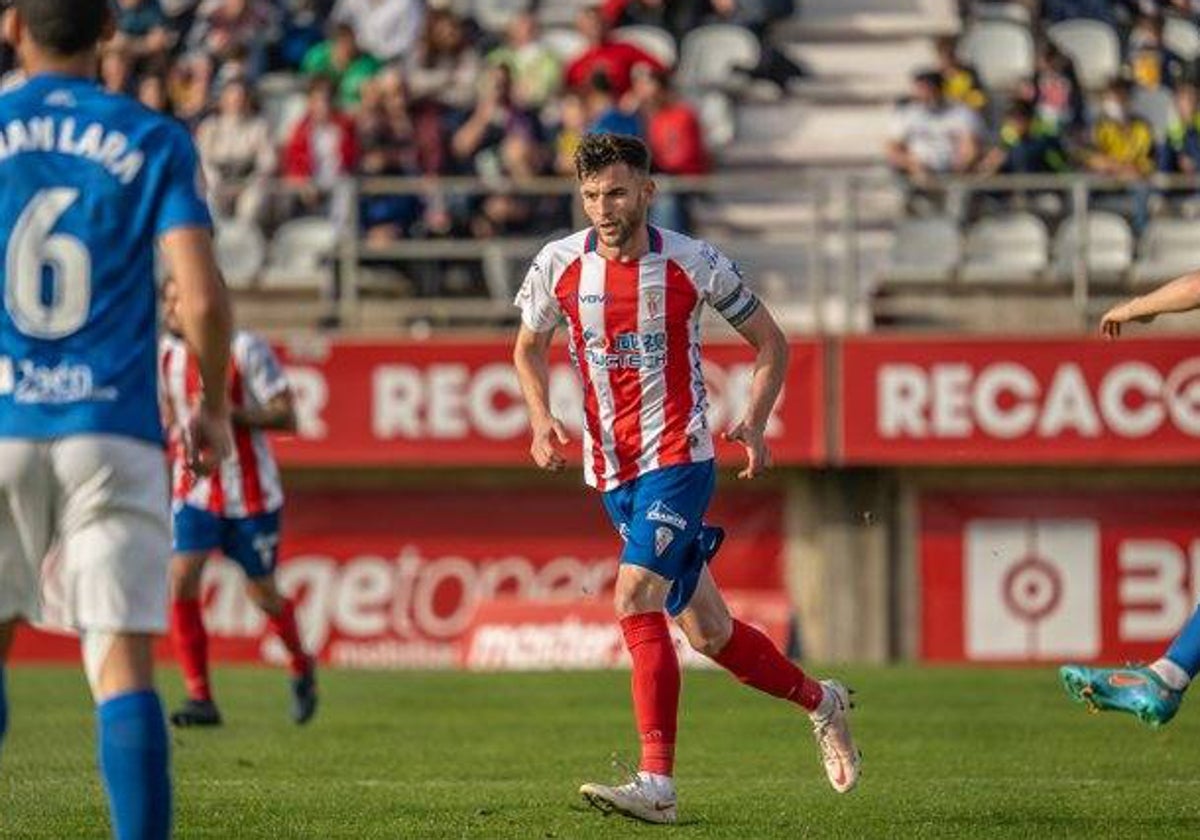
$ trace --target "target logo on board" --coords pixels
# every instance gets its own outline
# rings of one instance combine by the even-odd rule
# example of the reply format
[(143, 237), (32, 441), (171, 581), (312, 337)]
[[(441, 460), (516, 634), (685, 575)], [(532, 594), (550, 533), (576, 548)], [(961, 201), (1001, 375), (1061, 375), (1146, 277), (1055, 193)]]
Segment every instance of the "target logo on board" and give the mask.
[(968, 659), (1009, 659), (1052, 660), (1069, 657), (1092, 658), (1100, 651), (1099, 583), (1100, 545), (1098, 524), (1090, 519), (976, 519), (968, 523), (964, 534), (966, 562), (965, 645)]

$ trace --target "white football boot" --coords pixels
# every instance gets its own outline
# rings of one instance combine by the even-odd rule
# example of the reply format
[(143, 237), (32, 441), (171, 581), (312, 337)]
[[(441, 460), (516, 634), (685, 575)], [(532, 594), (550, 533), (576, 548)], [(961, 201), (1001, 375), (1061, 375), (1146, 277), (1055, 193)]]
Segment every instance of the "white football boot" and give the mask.
[(825, 691), (825, 698), (817, 711), (811, 714), (814, 735), (821, 753), (821, 757), (829, 782), (838, 793), (845, 793), (854, 788), (858, 781), (861, 761), (861, 754), (853, 743), (848, 724), (848, 713), (850, 708), (849, 693), (845, 686), (835, 680), (822, 680), (821, 684)]
[(640, 773), (627, 783), (619, 786), (610, 786), (592, 783), (583, 784), (580, 788), (580, 793), (589, 804), (606, 814), (618, 813), (650, 823), (671, 824), (677, 822), (676, 797), (673, 785), (669, 780), (659, 781), (644, 773)]

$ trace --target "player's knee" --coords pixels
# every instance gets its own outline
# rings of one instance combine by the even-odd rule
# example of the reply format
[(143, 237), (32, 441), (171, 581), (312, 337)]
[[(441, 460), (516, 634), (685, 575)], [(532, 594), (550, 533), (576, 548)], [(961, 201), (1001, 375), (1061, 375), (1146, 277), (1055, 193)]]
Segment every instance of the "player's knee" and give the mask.
[(724, 625), (719, 622), (713, 622), (697, 627), (689, 628), (686, 634), (690, 645), (697, 652), (707, 657), (712, 658), (718, 655), (728, 644), (732, 631), (731, 625)]
[(249, 598), (258, 608), (271, 615), (276, 615), (282, 610), (283, 601), (272, 577), (257, 579), (251, 579), (246, 582), (246, 591)]
[(618, 618), (649, 612), (661, 611), (664, 606), (667, 589), (662, 579), (649, 573), (630, 573), (628, 574), (619, 574), (614, 593), (614, 606)]
[(190, 600), (199, 598), (203, 568), (203, 561), (184, 557), (177, 557), (172, 560), (171, 570), (172, 595), (175, 600)]

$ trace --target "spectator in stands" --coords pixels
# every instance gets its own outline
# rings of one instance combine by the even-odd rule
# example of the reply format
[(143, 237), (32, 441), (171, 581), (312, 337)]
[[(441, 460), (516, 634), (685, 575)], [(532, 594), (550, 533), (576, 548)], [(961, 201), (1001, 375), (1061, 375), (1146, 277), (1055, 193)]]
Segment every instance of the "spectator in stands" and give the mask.
[(137, 89), (137, 98), (140, 103), (149, 109), (163, 113), (171, 114), (170, 102), (167, 93), (166, 77), (160, 73), (155, 72), (144, 75), (139, 79)]
[(1041, 14), (1044, 21), (1049, 24), (1080, 18), (1098, 20), (1115, 26), (1117, 22), (1114, 12), (1114, 3), (1110, 0), (1041, 0)]
[(193, 52), (182, 55), (176, 60), (168, 73), (168, 96), (170, 100), (172, 113), (194, 130), (209, 110), (209, 93), (212, 81), (213, 71), (212, 61), (205, 53)]
[(678, 44), (686, 33), (700, 25), (706, 11), (705, 4), (691, 0), (604, 0), (601, 11), (608, 25), (613, 28), (631, 25), (653, 26), (669, 32)]
[(1085, 98), (1072, 60), (1050, 41), (1046, 40), (1039, 44), (1036, 57), (1035, 74), (1025, 91), (1025, 97), (1033, 100), (1037, 120), (1043, 125), (1064, 134), (1077, 134), (1085, 130)]
[[(387, 70), (362, 84), (360, 105), (355, 116), (361, 151), (358, 173), (365, 177), (380, 177), (413, 175), (418, 174), (414, 127), (408, 115), (407, 100), (402, 77), (394, 70)], [(363, 194), (359, 202), (359, 219), (363, 234), (369, 244), (376, 245), (386, 244), (411, 235), (422, 216), (423, 204), (418, 196), (410, 194)]]
[(339, 223), (345, 220), (344, 194), (336, 190), (343, 178), (355, 171), (358, 158), (358, 147), (355, 126), (351, 119), (337, 110), (334, 104), (332, 83), (324, 77), (314, 77), (309, 83), (306, 111), (294, 128), (285, 145), (282, 166), (284, 175), (297, 190), (298, 201), (307, 213), (321, 212), (327, 207), (332, 217)]
[(162, 61), (175, 42), (175, 37), (168, 24), (167, 18), (157, 0), (116, 0), (115, 17), (116, 30), (109, 44), (128, 55), (135, 62), (148, 61), (154, 63)]
[(1175, 95), (1176, 114), (1168, 127), (1166, 142), (1162, 144), (1159, 159), (1159, 170), (1168, 173), (1179, 173), (1192, 175), (1200, 170), (1200, 115), (1197, 111), (1197, 88), (1191, 84), (1181, 84), (1176, 88)]
[(1093, 127), (1091, 149), (1085, 158), (1088, 169), (1099, 174), (1130, 180), (1139, 179), (1151, 173), (1155, 166), (1155, 145), (1153, 132), (1148, 122), (1131, 112), (1131, 84), (1128, 80), (1118, 79), (1111, 82), (1105, 90), (1098, 119)]
[(1152, 90), (1160, 87), (1173, 88), (1183, 79), (1186, 65), (1178, 55), (1165, 46), (1163, 38), (1165, 20), (1160, 14), (1140, 16), (1129, 38), (1127, 53), (1127, 65), (1134, 82), (1141, 87)]
[(203, 0), (188, 36), (189, 49), (207, 54), (211, 59), (215, 67), (232, 60), (244, 62), (243, 68), (253, 80), (267, 70), (268, 45), (278, 38), (278, 21), (273, 6), (266, 0)]
[(130, 55), (125, 48), (116, 44), (108, 43), (100, 51), (99, 71), (100, 81), (105, 89), (113, 93), (132, 94), (134, 90), (134, 70)]
[(643, 132), (642, 126), (637, 114), (626, 110), (618, 100), (612, 87), (610, 77), (602, 72), (598, 71), (590, 79), (587, 89), (585, 101), (590, 121), (587, 129), (587, 133), (606, 133), (642, 136)]
[(960, 103), (981, 113), (987, 105), (988, 98), (981, 81), (974, 67), (961, 61), (957, 53), (958, 39), (954, 36), (947, 36), (938, 39), (936, 43), (937, 69), (942, 75), (943, 83), (943, 93), (948, 101)]
[[(672, 90), (670, 73), (639, 68), (634, 75), (634, 97), (639, 107), (645, 128), (646, 140), (654, 170), (667, 175), (685, 176), (706, 174), (711, 171), (712, 163), (705, 141), (699, 117), (694, 108)], [(662, 227), (685, 232), (691, 229), (688, 207), (690, 196), (680, 192), (669, 192), (664, 189), (659, 191), (650, 209), (651, 220)]]
[(436, 102), (458, 117), (457, 122), (469, 114), (476, 97), (478, 81), (481, 75), (481, 63), (478, 51), (470, 40), (463, 19), (448, 10), (434, 10), (429, 12), (425, 22), (425, 30), (420, 40), (410, 52), (405, 67), (405, 76), (410, 96), (414, 101)]
[(588, 111), (584, 97), (579, 92), (568, 90), (561, 95), (558, 105), (559, 116), (553, 146), (553, 171), (562, 176), (576, 176), (576, 169), (574, 159), (575, 152), (589, 125)]
[(410, 51), (423, 31), (425, 8), (423, 0), (337, 0), (330, 15), (333, 23), (348, 23), (354, 30), (358, 43), (363, 50), (381, 61), (390, 62), (403, 59)]
[(1057, 132), (1038, 124), (1033, 105), (1025, 100), (1016, 100), (1009, 105), (1000, 133), (999, 142), (981, 160), (979, 169), (982, 174), (1011, 173), (1039, 174), (1044, 173), (1061, 173), (1070, 170), (1068, 155)]
[(577, 16), (577, 27), (588, 43), (588, 48), (566, 67), (565, 81), (569, 87), (579, 90), (590, 86), (593, 79), (597, 74), (604, 76), (616, 100), (620, 101), (631, 88), (631, 72), (636, 65), (643, 64), (655, 70), (665, 69), (658, 60), (637, 46), (612, 39), (610, 27), (598, 7), (588, 7), (581, 10)]
[(451, 143), (452, 152), (458, 160), (469, 163), (468, 169), (481, 176), (496, 177), (504, 171), (500, 159), (502, 144), (510, 139), (519, 139), (529, 145), (536, 146), (540, 140), (540, 126), (535, 115), (515, 102), (511, 73), (506, 66), (500, 65), (489, 69), (486, 81), (471, 115), (453, 135)]
[(911, 179), (919, 181), (931, 175), (965, 174), (973, 167), (979, 154), (982, 125), (978, 116), (965, 106), (947, 101), (944, 95), (942, 76), (936, 72), (922, 72), (913, 78), (912, 99), (898, 109), (889, 131), (887, 158), (894, 169)]
[(507, 28), (505, 43), (489, 52), (486, 59), (490, 66), (503, 66), (507, 68), (512, 79), (514, 101), (525, 107), (539, 109), (546, 105), (557, 92), (562, 82), (562, 67), (556, 55), (539, 40), (539, 30), (536, 17), (530, 12), (522, 12), (515, 15)]
[(380, 71), (382, 64), (377, 58), (359, 51), (353, 28), (346, 24), (334, 24), (331, 38), (315, 46), (305, 55), (301, 67), (302, 72), (309, 76), (324, 76), (331, 79), (335, 85), (339, 106), (351, 110), (358, 104), (363, 83)]
[(222, 215), (256, 223), (261, 221), (266, 198), (267, 180), (276, 173), (277, 157), (267, 121), (258, 114), (249, 88), (244, 80), (234, 79), (225, 83), (219, 93), (217, 112), (204, 120), (196, 131), (196, 142), (216, 211)]

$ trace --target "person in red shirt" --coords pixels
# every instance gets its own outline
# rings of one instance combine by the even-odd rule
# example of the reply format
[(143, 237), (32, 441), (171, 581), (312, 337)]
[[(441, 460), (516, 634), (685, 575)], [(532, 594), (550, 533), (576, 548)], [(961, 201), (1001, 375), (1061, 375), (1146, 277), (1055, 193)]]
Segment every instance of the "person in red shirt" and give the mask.
[(350, 117), (336, 110), (333, 100), (333, 83), (325, 77), (316, 77), (309, 82), (307, 110), (291, 133), (284, 147), (282, 169), (286, 179), (301, 186), (300, 199), (310, 213), (322, 203), (322, 194), (333, 189), (341, 178), (353, 174), (358, 156), (358, 143), (355, 125)]
[[(632, 97), (641, 115), (647, 144), (650, 150), (655, 171), (665, 174), (683, 176), (708, 174), (713, 166), (697, 111), (673, 90), (669, 71), (648, 70), (638, 67), (634, 73)], [(689, 231), (688, 194), (663, 190), (656, 195), (650, 209), (651, 221), (674, 230)]]
[(603, 73), (608, 78), (614, 93), (619, 101), (630, 89), (632, 71), (635, 66), (644, 65), (659, 72), (666, 69), (657, 59), (635, 45), (610, 39), (610, 28), (598, 6), (582, 9), (577, 18), (577, 28), (587, 39), (589, 48), (567, 66), (565, 78), (566, 85), (573, 89), (582, 89), (597, 72)]

